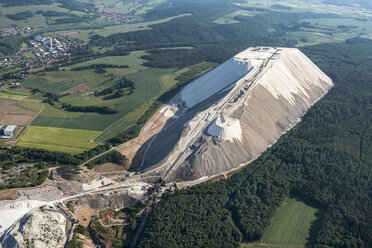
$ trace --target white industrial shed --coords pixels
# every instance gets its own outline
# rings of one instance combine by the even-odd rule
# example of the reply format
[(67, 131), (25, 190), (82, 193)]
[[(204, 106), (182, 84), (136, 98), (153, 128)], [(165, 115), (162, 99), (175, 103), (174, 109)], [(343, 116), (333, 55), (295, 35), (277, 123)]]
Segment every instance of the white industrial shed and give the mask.
[(5, 128), (4, 132), (4, 136), (6, 136), (13, 137), (13, 136), (16, 132), (18, 130), (18, 126), (16, 125), (9, 125)]

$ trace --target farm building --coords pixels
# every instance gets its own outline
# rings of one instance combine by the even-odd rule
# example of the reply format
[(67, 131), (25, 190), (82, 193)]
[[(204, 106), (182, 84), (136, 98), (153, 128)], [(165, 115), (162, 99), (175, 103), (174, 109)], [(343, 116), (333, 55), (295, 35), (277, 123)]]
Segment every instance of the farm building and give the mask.
[(4, 132), (4, 136), (13, 137), (13, 136), (16, 132), (18, 130), (18, 126), (16, 125), (9, 125), (5, 128)]
[(0, 125), (0, 135), (3, 135), (4, 126), (2, 125)]

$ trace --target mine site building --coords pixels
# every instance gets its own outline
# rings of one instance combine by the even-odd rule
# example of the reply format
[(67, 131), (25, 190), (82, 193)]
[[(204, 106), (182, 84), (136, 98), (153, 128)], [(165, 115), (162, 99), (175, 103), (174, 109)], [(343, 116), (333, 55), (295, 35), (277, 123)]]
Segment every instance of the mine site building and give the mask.
[(4, 132), (4, 136), (13, 137), (13, 136), (16, 132), (18, 130), (18, 126), (16, 125), (9, 125), (5, 128)]
[(38, 42), (41, 42), (44, 38), (44, 37), (37, 35), (39, 36), (37, 36), (33, 39)]

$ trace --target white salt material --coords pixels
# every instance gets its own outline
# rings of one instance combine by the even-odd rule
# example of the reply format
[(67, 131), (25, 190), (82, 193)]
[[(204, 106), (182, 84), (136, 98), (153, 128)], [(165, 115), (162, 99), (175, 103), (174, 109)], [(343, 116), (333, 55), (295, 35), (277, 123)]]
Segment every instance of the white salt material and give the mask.
[(22, 217), (31, 210), (35, 208), (37, 208), (46, 204), (46, 202), (33, 200), (25, 200), (23, 201), (16, 201), (7, 205), (0, 207), (0, 233), (4, 232), (7, 229), (17, 220)]
[(224, 116), (221, 113), (212, 123), (210, 127), (209, 127), (207, 131), (209, 135), (216, 137), (223, 140), (227, 140), (233, 142), (234, 142), (234, 139), (241, 141), (242, 133), (240, 122), (238, 119), (229, 118)]
[(230, 59), (189, 84), (181, 91), (181, 98), (185, 103), (187, 107), (191, 107), (205, 100), (215, 94), (219, 92), (232, 84), (236, 84), (236, 82), (247, 74), (251, 68), (250, 63), (248, 62), (238, 61), (232, 58)]
[(277, 100), (282, 97), (288, 101), (291, 105), (295, 105), (295, 95), (300, 95), (310, 100), (310, 96), (305, 91), (314, 87), (319, 87), (323, 90), (325, 90), (321, 82), (326, 82), (329, 86), (333, 85), (332, 81), (309, 59), (297, 49), (283, 49), (285, 52), (281, 52), (277, 60), (272, 64), (272, 68), (265, 73), (259, 81), (259, 84), (266, 88)]

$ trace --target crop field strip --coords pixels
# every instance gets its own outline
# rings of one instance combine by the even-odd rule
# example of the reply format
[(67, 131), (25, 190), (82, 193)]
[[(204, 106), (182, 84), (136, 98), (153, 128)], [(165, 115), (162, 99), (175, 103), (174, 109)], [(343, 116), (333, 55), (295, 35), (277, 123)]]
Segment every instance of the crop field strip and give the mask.
[(78, 154), (86, 150), (94, 148), (97, 144), (90, 143), (90, 140), (96, 136), (100, 131), (95, 131), (75, 129), (57, 128), (49, 127), (29, 126), (23, 135), (17, 143), (18, 146), (25, 147), (37, 148), (51, 151), (68, 152), (66, 153)]

